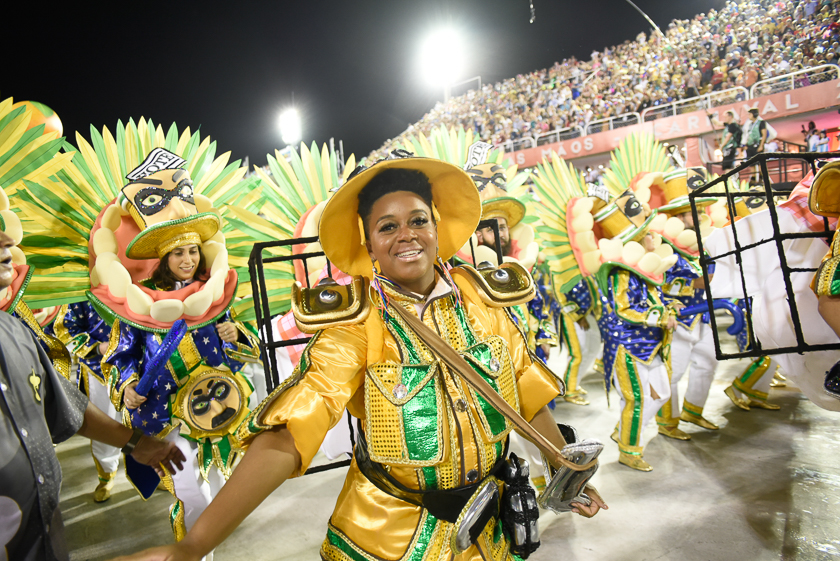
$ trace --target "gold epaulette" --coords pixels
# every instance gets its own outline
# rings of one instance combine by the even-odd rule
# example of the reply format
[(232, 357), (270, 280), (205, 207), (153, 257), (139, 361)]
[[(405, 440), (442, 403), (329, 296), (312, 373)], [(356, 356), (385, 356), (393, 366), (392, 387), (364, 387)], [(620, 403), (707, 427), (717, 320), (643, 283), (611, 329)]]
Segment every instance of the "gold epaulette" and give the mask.
[(364, 277), (356, 276), (349, 285), (340, 285), (330, 278), (323, 279), (315, 287), (305, 288), (297, 281), (293, 288), (291, 302), (296, 324), (303, 333), (314, 333), (326, 328), (352, 325), (365, 321), (370, 312), (370, 302), (368, 298), (368, 282)]
[(457, 266), (450, 272), (454, 276), (460, 276), (469, 282), (484, 303), (492, 307), (507, 307), (527, 303), (535, 297), (536, 289), (532, 277), (526, 269), (516, 262), (506, 262), (497, 267), (486, 263), (479, 265), (478, 269), (465, 265)]

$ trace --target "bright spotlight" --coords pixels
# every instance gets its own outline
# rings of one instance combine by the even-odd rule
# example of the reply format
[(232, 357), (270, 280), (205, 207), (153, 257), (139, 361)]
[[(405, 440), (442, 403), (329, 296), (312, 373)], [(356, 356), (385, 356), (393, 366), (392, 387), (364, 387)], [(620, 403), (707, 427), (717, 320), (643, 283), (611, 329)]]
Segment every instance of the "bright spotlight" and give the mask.
[(283, 111), (280, 115), (279, 120), (279, 124), (282, 140), (287, 145), (291, 145), (295, 144), (301, 140), (302, 136), (301, 120), (298, 111), (294, 108), (290, 108)]
[(451, 28), (441, 28), (427, 36), (421, 46), (421, 70), (425, 79), (433, 85), (446, 87), (454, 83), (462, 74), (464, 63), (464, 47), (461, 35), (455, 30)]

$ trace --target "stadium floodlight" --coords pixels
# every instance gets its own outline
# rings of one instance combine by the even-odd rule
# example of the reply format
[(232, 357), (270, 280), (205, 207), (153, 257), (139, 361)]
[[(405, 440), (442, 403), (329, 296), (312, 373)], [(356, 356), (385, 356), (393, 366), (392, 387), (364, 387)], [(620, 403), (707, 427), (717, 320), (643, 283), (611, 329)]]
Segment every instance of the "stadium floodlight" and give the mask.
[(431, 84), (438, 87), (444, 87), (445, 93), (445, 99), (449, 99), (449, 89), (462, 74), (464, 65), (464, 47), (462, 34), (453, 28), (443, 27), (432, 32), (425, 38), (421, 45), (420, 57), (421, 71), (424, 78)]
[(294, 108), (290, 108), (283, 111), (280, 115), (279, 120), (279, 124), (282, 140), (287, 145), (293, 145), (300, 141), (302, 137), (302, 131), (300, 113)]

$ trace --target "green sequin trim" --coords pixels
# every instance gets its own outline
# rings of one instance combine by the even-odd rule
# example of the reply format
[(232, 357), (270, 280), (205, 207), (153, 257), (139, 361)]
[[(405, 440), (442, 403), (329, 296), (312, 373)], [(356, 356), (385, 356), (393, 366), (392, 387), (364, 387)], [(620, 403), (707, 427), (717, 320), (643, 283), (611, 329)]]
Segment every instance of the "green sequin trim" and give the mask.
[(466, 317), (463, 306), (455, 306), (456, 316), (460, 324), (461, 330), (465, 338), (466, 344), (467, 347), (471, 347), (477, 344), (478, 342), (467, 317)]
[[(429, 461), (439, 456), (438, 431), (440, 413), (437, 406), (437, 380), (433, 377), (419, 392), (402, 407), (402, 420), (408, 454), (411, 460)], [(402, 366), (401, 371), (401, 382), (407, 389), (410, 394), (426, 376), (431, 366)], [(429, 482), (427, 473), (427, 485), (436, 481)]]
[(394, 317), (389, 314), (388, 321), (388, 325), (392, 330), (402, 341), (404, 347), (409, 356), (407, 357), (409, 363), (416, 364), (422, 362), (419, 356), (414, 348), (411, 340), (401, 325)]
[(348, 543), (337, 534), (330, 529), (328, 529), (327, 538), (330, 544), (339, 549), (346, 555), (355, 561), (368, 561), (368, 558), (360, 554)]
[[(401, 559), (401, 561), (423, 561), (423, 560), (432, 541), (438, 523), (437, 519), (426, 511), (424, 511), (423, 518), (415, 536), (406, 553)], [(370, 561), (376, 558), (353, 545), (346, 539), (332, 528), (328, 528), (327, 535), (327, 540), (330, 545), (338, 549), (354, 561)]]
[(630, 441), (631, 445), (637, 446), (639, 442), (641, 425), (642, 414), (643, 398), (638, 378), (633, 360), (629, 354), (625, 354), (625, 363), (634, 396), (634, 401), (633, 420), (631, 424)]
[[(493, 357), (489, 345), (483, 343), (466, 349), (465, 354), (474, 360), (467, 360), (473, 369), (499, 394), (499, 387), (497, 381), (486, 373), (483, 369), (476, 365), (474, 361), (476, 361), (483, 365), (488, 365)], [(488, 426), (493, 436), (498, 436), (506, 430), (507, 426), (507, 419), (495, 407), (475, 392), (473, 392), (488, 424)]]

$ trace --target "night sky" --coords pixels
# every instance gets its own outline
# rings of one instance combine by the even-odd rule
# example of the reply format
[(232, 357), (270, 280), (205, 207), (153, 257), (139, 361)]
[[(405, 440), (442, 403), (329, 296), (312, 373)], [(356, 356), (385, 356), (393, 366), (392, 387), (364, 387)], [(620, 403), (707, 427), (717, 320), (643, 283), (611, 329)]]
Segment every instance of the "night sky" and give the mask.
[[(485, 84), (544, 67), (570, 56), (587, 59), (591, 51), (631, 39), (651, 26), (624, 0), (533, 0), (537, 20), (530, 25), (529, 0), (420, 0), (265, 2), (176, 2), (112, 2), (94, 10), (85, 2), (44, 3), (4, 9), (0, 96), (44, 102), (60, 115), (66, 135), (72, 139), (77, 129), (89, 139), (89, 125), (114, 127), (118, 119), (148, 117), (168, 128), (170, 123), (197, 128), (218, 141), (218, 152), (232, 150), (234, 159), (249, 156), (252, 164), (265, 164), (265, 154), (283, 146), (276, 121), (280, 110), (294, 102), (303, 115), (303, 141), (344, 140), (345, 152), (363, 156), (422, 117), (444, 95), (418, 78), (418, 49), (424, 35), (444, 23), (462, 29), (468, 49), (464, 78), (480, 75)], [(636, 0), (637, 4), (663, 29), (673, 18), (687, 18), (723, 5), (723, 0)]]

